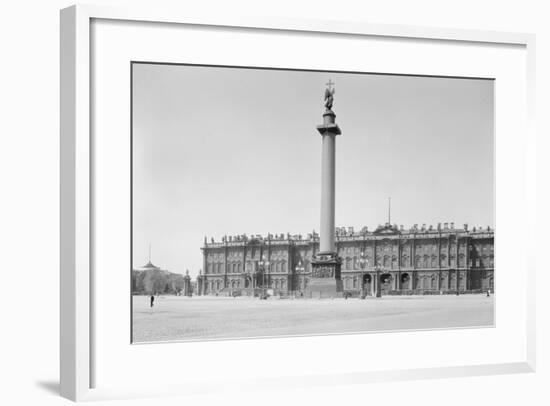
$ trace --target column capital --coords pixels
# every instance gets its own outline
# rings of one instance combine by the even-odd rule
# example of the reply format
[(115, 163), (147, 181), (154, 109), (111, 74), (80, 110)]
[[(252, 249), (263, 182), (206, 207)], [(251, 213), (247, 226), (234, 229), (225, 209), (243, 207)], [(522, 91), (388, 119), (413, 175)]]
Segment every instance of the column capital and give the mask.
[(320, 134), (324, 136), (325, 135), (332, 135), (336, 136), (341, 134), (341, 130), (337, 124), (333, 123), (329, 124), (327, 124), (317, 125), (316, 127)]

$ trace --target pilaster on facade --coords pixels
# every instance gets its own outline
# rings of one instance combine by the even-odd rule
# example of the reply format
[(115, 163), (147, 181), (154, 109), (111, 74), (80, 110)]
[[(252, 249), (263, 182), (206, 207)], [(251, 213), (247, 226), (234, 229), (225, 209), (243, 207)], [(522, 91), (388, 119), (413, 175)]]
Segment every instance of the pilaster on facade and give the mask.
[(224, 288), (227, 288), (228, 286), (228, 267), (227, 263), (228, 255), (228, 251), (227, 240), (225, 240), (224, 243), (224, 273), (223, 284)]
[(437, 290), (441, 291), (442, 279), (441, 255), (441, 232), (438, 233), (437, 255), (438, 273), (438, 277)]
[(465, 245), (466, 249), (465, 260), (465, 270), (466, 268), (465, 277), (465, 290), (470, 290), (470, 251), (472, 247), (470, 243), (470, 239), (468, 235), (465, 238)]
[(376, 267), (378, 265), (377, 250), (376, 238), (373, 238), (373, 265)]
[(413, 236), (411, 250), (411, 256), (412, 266), (413, 270), (416, 270), (417, 266), (416, 255), (416, 233), (413, 233)]

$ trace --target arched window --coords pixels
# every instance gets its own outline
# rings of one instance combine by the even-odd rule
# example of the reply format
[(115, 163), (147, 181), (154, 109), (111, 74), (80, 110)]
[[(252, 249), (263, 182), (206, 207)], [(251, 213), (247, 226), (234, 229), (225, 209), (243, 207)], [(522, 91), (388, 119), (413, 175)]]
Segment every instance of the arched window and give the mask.
[(384, 256), (383, 259), (383, 266), (385, 267), (389, 267), (389, 258), (388, 256)]
[(286, 288), (286, 280), (281, 280), (281, 290), (285, 290)]
[(286, 261), (282, 261), (281, 264), (281, 272), (286, 272)]
[(350, 268), (351, 270), (351, 259), (350, 257), (346, 257), (345, 262), (345, 269), (349, 270)]
[(402, 289), (411, 289), (411, 287), (410, 283), (411, 279), (408, 273), (405, 273), (401, 274), (401, 281), (400, 279)]
[(424, 255), (423, 260), (423, 267), (426, 268), (428, 267), (428, 257), (429, 259), (428, 255)]
[(415, 258), (415, 266), (417, 267), (421, 267), (421, 258), (418, 254)]

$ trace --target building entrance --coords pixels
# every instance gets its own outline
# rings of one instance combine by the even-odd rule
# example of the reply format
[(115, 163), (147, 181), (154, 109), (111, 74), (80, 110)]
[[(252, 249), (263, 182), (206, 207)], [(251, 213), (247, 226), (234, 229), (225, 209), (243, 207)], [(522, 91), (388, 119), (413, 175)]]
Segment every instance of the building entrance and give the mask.
[(366, 296), (372, 296), (373, 292), (372, 279), (371, 275), (367, 274), (364, 274), (362, 280), (362, 290)]
[(392, 282), (393, 278), (390, 274), (386, 273), (388, 274), (382, 274), (380, 277), (380, 284), (381, 294), (383, 295), (387, 295), (392, 289)]

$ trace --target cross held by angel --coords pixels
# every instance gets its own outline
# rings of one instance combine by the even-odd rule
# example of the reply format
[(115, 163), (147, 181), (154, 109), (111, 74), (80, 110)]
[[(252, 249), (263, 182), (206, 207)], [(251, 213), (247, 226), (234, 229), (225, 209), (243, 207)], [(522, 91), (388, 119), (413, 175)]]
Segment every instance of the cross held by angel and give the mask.
[(333, 105), (335, 90), (335, 88), (331, 86), (335, 85), (334, 84), (330, 79), (329, 82), (325, 85), (329, 86), (325, 89), (325, 94), (324, 98), (325, 102), (325, 106), (327, 111), (331, 111)]

